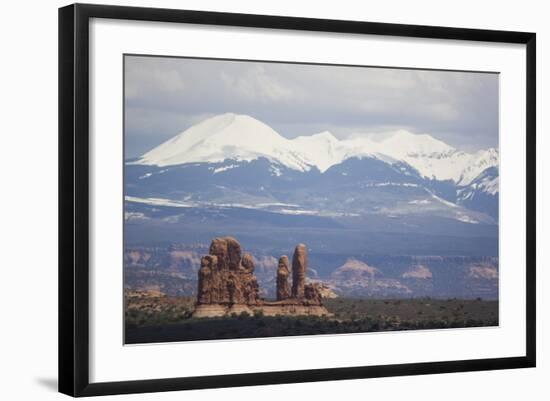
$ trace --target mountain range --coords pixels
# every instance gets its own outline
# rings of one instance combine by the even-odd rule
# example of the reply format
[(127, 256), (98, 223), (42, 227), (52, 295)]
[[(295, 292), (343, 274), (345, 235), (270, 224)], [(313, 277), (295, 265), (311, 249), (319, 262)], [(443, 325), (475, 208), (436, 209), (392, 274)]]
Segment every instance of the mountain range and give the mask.
[(125, 178), (125, 199), (128, 205), (141, 206), (140, 212), (126, 214), (128, 218), (140, 218), (143, 206), (175, 208), (256, 210), (278, 215), (315, 216), (337, 219), (355, 218), (374, 215), (394, 219), (410, 216), (451, 219), (466, 224), (498, 225), (499, 161), (498, 150), (493, 148), (470, 153), (459, 150), (427, 134), (414, 134), (402, 129), (376, 141), (365, 135), (356, 135), (346, 139), (339, 139), (327, 131), (312, 135), (287, 139), (267, 125), (250, 116), (225, 113), (202, 121), (140, 156), (126, 161)]

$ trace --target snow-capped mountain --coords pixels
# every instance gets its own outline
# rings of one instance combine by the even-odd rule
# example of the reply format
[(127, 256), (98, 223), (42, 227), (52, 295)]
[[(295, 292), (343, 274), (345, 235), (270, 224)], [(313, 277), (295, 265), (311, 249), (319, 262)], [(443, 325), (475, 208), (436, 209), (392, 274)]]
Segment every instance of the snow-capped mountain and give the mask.
[(226, 160), (249, 161), (265, 158), (288, 168), (304, 172), (316, 167), (322, 174), (331, 167), (351, 158), (374, 157), (389, 163), (404, 162), (413, 167), (425, 178), (440, 180), (451, 180), (460, 185), (467, 185), (486, 169), (492, 167), (498, 167), (498, 153), (496, 149), (481, 150), (475, 153), (469, 153), (458, 150), (426, 134), (417, 135), (403, 130), (399, 130), (382, 141), (374, 141), (363, 135), (358, 135), (350, 139), (340, 140), (327, 131), (313, 135), (287, 139), (265, 124), (249, 116), (226, 113), (208, 119), (191, 127), (143, 155), (133, 163), (142, 165), (167, 166), (201, 162), (218, 163)]
[(191, 127), (143, 155), (136, 164), (163, 166), (170, 166), (195, 162), (221, 162), (227, 159), (242, 161), (249, 161), (264, 157), (293, 169), (306, 172), (310, 167), (302, 155), (294, 151), (290, 141), (282, 136), (265, 124), (249, 116), (228, 113), (213, 117)]
[(494, 224), (498, 214), (498, 152), (492, 149), (471, 153), (462, 152), (428, 135), (417, 135), (401, 130), (381, 141), (375, 141), (364, 135), (341, 141), (327, 131), (313, 135), (287, 139), (263, 123), (249, 116), (225, 114), (203, 121), (125, 165), (125, 200), (133, 204), (148, 205), (152, 211), (158, 207), (183, 208), (235, 208), (295, 216), (313, 216), (342, 219), (374, 215), (397, 220), (407, 216), (426, 216), (470, 224)]

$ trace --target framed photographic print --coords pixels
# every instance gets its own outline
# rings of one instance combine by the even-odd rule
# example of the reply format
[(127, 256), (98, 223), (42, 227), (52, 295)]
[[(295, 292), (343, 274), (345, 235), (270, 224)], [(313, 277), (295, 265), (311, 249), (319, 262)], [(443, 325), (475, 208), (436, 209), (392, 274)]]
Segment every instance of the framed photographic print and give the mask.
[(81, 396), (530, 367), (535, 366), (535, 33), (530, 33), (209, 12), (77, 4), (59, 9), (59, 390), (65, 394)]

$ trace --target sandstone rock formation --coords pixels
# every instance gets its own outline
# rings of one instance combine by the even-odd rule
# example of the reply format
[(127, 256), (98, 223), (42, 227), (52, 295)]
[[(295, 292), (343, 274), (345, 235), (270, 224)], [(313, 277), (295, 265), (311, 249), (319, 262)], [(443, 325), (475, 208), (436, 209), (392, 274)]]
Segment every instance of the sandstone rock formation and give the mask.
[(254, 273), (254, 266), (252, 256), (248, 254), (242, 256), (240, 244), (232, 237), (217, 238), (212, 241), (209, 254), (201, 259), (201, 267), (199, 271), (198, 296), (197, 304), (254, 304), (258, 299), (258, 292), (259, 288)]
[(241, 247), (237, 240), (231, 237), (225, 237), (223, 238), (215, 238), (212, 242), (210, 247), (209, 254), (218, 257), (218, 262), (219, 270), (224, 271), (230, 270), (237, 271), (241, 265)]
[(267, 301), (259, 298), (259, 287), (254, 272), (254, 260), (251, 254), (243, 253), (241, 247), (237, 240), (231, 237), (214, 238), (211, 244), (208, 254), (201, 259), (201, 266), (198, 273), (198, 287), (197, 302), (193, 317), (206, 317), (225, 316), (233, 314), (261, 312), (266, 316), (287, 315), (305, 315), (326, 316), (330, 315), (321, 302), (322, 298), (318, 284), (305, 284), (308, 263), (306, 246), (300, 243), (296, 248), (293, 256), (292, 271), (292, 292), (289, 281), (290, 272), (288, 256), (280, 257), (277, 273), (277, 301)]
[(289, 273), (290, 275), (289, 266), (289, 261), (288, 256), (284, 255), (280, 257), (278, 266), (277, 275), (277, 300), (279, 301), (284, 300), (290, 298), (291, 294), (289, 279)]
[(308, 304), (316, 304), (320, 305), (321, 303), (321, 293), (317, 285), (313, 284), (309, 283), (311, 284), (306, 284), (304, 287), (304, 296), (305, 298), (308, 302)]
[(216, 290), (219, 285), (215, 281), (214, 279), (216, 275), (212, 273), (217, 267), (217, 256), (208, 255), (201, 258), (201, 266), (199, 270), (198, 285), (198, 289), (197, 302), (200, 304), (209, 304), (214, 302), (214, 296), (217, 292)]
[(305, 244), (300, 244), (296, 246), (293, 257), (292, 268), (292, 274), (293, 278), (292, 287), (292, 297), (299, 299), (304, 298), (304, 291), (306, 272), (308, 262), (307, 257), (307, 250)]

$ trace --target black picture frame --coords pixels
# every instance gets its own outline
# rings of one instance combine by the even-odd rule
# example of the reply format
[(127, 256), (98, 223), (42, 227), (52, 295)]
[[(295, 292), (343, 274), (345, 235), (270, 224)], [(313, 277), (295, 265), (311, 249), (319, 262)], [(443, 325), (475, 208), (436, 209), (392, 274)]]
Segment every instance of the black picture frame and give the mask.
[[(535, 258), (536, 224), (535, 136), (536, 132), (536, 33), (455, 28), (274, 16), (98, 5), (74, 4), (59, 9), (59, 343), (59, 391), (72, 396), (87, 396), (227, 387), (410, 375), (534, 367), (536, 363), (536, 262)], [(89, 192), (89, 99), (89, 23), (91, 18), (169, 22), (178, 23), (343, 33), (525, 44), (526, 48), (526, 146), (527, 153), (526, 268), (526, 355), (518, 357), (388, 365), (222, 375), (94, 383), (89, 382)]]

